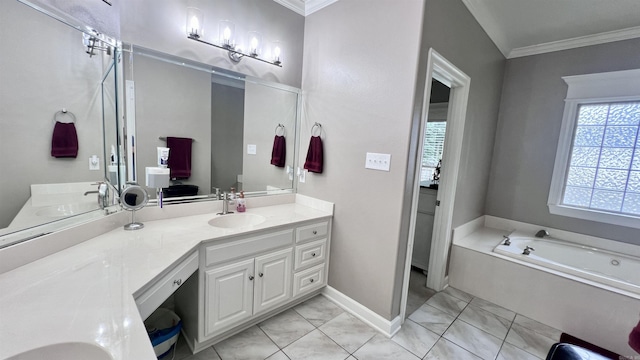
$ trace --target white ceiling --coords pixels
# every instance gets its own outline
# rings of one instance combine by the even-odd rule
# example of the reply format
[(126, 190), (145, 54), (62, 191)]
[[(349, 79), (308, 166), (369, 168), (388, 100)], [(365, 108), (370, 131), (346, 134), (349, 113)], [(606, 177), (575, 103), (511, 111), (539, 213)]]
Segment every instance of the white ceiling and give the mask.
[(508, 58), (523, 56), (633, 38), (640, 37), (640, 0), (462, 0), (504, 55)]
[[(640, 37), (640, 0), (462, 0), (467, 7), (503, 54), (508, 58), (524, 56)], [(339, 0), (273, 0), (304, 16), (308, 15)]]

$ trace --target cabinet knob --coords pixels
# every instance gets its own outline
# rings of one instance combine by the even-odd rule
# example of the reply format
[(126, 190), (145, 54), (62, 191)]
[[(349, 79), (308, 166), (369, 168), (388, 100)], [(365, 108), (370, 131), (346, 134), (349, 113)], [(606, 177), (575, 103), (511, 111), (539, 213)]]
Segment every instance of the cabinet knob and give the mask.
[(312, 232), (314, 236), (315, 235), (317, 234), (317, 230), (313, 230)]
[(249, 275), (249, 279), (251, 282), (254, 278), (254, 276), (253, 275)]
[(173, 284), (179, 286), (182, 284), (182, 279), (176, 279), (178, 280), (174, 280)]
[(263, 277), (263, 273), (259, 273), (259, 277)]
[(311, 277), (310, 282), (313, 283), (314, 281), (313, 277), (312, 279)]
[(312, 253), (311, 256), (314, 257), (316, 256), (316, 253)]

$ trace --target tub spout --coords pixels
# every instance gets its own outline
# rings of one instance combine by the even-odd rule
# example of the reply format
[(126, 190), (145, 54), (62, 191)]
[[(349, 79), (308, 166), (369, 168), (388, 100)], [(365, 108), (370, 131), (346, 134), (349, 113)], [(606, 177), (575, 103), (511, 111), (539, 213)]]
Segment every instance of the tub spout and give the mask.
[(535, 237), (542, 238), (550, 236), (549, 232), (547, 230), (543, 229), (540, 229), (535, 235)]

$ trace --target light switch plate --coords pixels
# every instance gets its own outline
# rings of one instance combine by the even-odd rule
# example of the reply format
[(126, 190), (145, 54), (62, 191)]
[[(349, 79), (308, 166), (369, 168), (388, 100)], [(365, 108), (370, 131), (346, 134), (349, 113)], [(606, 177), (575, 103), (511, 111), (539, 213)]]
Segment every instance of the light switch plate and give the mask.
[(254, 144), (248, 144), (247, 147), (247, 154), (252, 155), (256, 155), (257, 151), (257, 146)]
[(297, 171), (298, 175), (298, 179), (300, 183), (305, 183), (306, 181), (306, 174), (307, 170), (302, 168), (298, 167)]
[(92, 171), (98, 170), (100, 169), (99, 162), (99, 157), (96, 155), (92, 155), (89, 159), (89, 170), (94, 170)]
[(365, 168), (376, 170), (386, 171), (390, 171), (390, 163), (391, 155), (389, 154), (372, 153), (366, 152), (366, 159)]

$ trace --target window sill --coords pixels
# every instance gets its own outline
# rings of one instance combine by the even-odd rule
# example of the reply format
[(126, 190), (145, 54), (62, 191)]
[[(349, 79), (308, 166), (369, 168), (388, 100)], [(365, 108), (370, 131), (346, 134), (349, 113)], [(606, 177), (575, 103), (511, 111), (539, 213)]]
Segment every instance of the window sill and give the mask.
[(614, 225), (623, 226), (633, 228), (640, 229), (640, 218), (633, 216), (621, 214), (615, 214), (607, 212), (589, 209), (578, 208), (562, 205), (548, 204), (549, 210), (551, 214), (564, 216)]

